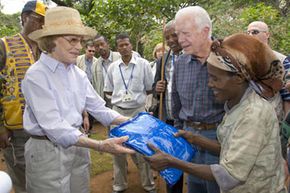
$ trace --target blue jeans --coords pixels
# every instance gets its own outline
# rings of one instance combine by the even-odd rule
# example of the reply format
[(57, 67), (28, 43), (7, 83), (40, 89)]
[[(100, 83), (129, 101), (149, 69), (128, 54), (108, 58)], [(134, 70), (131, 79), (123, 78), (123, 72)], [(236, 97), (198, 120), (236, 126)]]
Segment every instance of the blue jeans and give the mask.
[[(192, 175), (188, 175), (187, 182), (188, 189), (188, 193), (219, 193), (220, 191), (218, 184), (214, 181), (209, 181), (198, 178)], [(208, 165), (213, 164), (218, 164), (219, 162), (219, 157), (214, 155), (207, 151), (201, 149), (197, 147), (199, 149), (198, 150), (192, 161), (193, 163), (200, 164), (204, 164)], [(200, 130), (192, 128), (186, 128), (184, 129), (192, 132), (196, 134), (199, 134), (208, 138), (216, 140), (216, 131), (215, 129), (211, 130)]]

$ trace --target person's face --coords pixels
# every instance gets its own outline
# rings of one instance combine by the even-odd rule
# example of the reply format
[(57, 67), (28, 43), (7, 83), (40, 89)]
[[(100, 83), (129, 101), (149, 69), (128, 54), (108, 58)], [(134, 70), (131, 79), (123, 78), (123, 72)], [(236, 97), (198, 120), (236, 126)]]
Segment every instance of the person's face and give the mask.
[(237, 96), (237, 89), (241, 89), (236, 84), (237, 75), (232, 74), (228, 72), (217, 68), (211, 65), (207, 65), (208, 72), (209, 76), (208, 85), (212, 90), (217, 101), (219, 102), (223, 102), (227, 101), (231, 104), (231, 101), (236, 101), (236, 99), (240, 96)]
[(266, 44), (268, 44), (268, 40), (270, 35), (269, 32), (264, 29), (263, 26), (255, 25), (251, 24), (248, 26), (247, 33), (247, 34), (252, 36), (257, 39)]
[(28, 34), (34, 31), (41, 29), (44, 24), (44, 17), (40, 15), (33, 12), (32, 12), (28, 14), (24, 14), (22, 19), (23, 21), (23, 27), (26, 33)]
[(87, 46), (86, 51), (86, 58), (91, 59), (94, 57), (95, 51), (95, 47), (93, 46)]
[(175, 28), (174, 24), (164, 30), (164, 36), (167, 44), (174, 53), (181, 51), (182, 49), (178, 42), (178, 38), (176, 33), (175, 32)]
[(156, 59), (160, 59), (162, 57), (163, 53), (163, 48), (161, 47), (157, 49), (156, 52)]
[(117, 49), (120, 54), (122, 57), (127, 56), (131, 56), (132, 54), (132, 46), (129, 39), (127, 38), (123, 39), (121, 39), (117, 40)]
[(65, 35), (57, 38), (56, 39), (54, 42), (56, 46), (51, 54), (52, 57), (66, 65), (73, 64), (75, 63), (78, 56), (82, 47), (81, 44), (82, 38), (79, 36), (69, 35)]
[(198, 54), (205, 43), (207, 41), (209, 33), (209, 29), (207, 28), (206, 27), (200, 30), (197, 28), (192, 18), (188, 16), (184, 15), (185, 16), (181, 16), (175, 20), (175, 30), (178, 37), (178, 41), (184, 52), (184, 53), (192, 55), (198, 55)]
[(99, 38), (94, 40), (95, 47), (96, 49), (96, 53), (100, 55), (103, 58), (108, 55), (110, 50), (109, 51), (109, 46), (107, 42), (105, 41), (103, 37), (101, 37)]

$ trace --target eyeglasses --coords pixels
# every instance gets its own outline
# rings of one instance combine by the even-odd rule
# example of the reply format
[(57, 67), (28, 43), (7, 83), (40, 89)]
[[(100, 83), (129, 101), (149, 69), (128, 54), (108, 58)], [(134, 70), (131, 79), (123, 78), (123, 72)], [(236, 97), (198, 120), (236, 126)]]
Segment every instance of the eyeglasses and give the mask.
[(251, 30), (247, 31), (247, 34), (250, 35), (256, 35), (260, 33), (261, 32), (268, 32), (266, 31), (254, 30)]
[(75, 46), (79, 43), (81, 43), (82, 39), (83, 38), (68, 38), (65, 36), (60, 36), (67, 41), (71, 46)]
[(88, 52), (96, 53), (95, 52), (95, 50), (88, 50)]

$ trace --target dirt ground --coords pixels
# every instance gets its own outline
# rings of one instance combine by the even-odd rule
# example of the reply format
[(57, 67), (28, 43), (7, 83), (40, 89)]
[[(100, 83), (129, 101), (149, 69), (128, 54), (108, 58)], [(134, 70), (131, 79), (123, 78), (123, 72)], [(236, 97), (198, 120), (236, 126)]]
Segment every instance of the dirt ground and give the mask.
[[(112, 191), (112, 181), (113, 171), (111, 170), (106, 172), (105, 172), (92, 177), (91, 178), (91, 193), (111, 193)], [(129, 188), (124, 192), (127, 193), (147, 193), (143, 189), (140, 183), (139, 173), (138, 172), (136, 167), (133, 163), (130, 157), (128, 155), (128, 178)], [(155, 179), (156, 188), (157, 186), (158, 193), (166, 193), (166, 189), (164, 180), (159, 176)], [(0, 170), (6, 171), (5, 162), (3, 158), (2, 152), (0, 150)], [(185, 193), (185, 189), (183, 192)], [(10, 193), (14, 193), (13, 191)]]

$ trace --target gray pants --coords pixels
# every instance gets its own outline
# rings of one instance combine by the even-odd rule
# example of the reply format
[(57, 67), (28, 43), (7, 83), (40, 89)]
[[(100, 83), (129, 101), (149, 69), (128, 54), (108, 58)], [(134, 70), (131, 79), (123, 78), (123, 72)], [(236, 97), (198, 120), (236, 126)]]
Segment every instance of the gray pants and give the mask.
[(89, 149), (84, 148), (80, 147), (72, 146), (66, 149), (54, 144), (48, 140), (30, 138), (27, 142), (25, 146), (26, 171), (27, 187), (27, 192), (30, 193), (89, 193), (90, 177), (89, 173), (90, 167), (90, 160)]
[(8, 171), (9, 174), (12, 180), (15, 193), (26, 193), (26, 189), (25, 186), (26, 182), (25, 177), (25, 164), (24, 151), (24, 147), (26, 142), (29, 138), (28, 136), (23, 129), (18, 129), (20, 130), (12, 130), (12, 134), (10, 142), (11, 144), (10, 146), (4, 149), (4, 156)]
[[(113, 156), (114, 171), (114, 175), (113, 190), (116, 191), (120, 191), (124, 190), (128, 188), (127, 175), (127, 159), (126, 161), (127, 156), (124, 154), (120, 155), (117, 155)], [(143, 158), (141, 154), (136, 154), (131, 156), (133, 161), (139, 170), (140, 172), (141, 183), (143, 187), (146, 191), (149, 191), (155, 189), (155, 186), (153, 177), (152, 172), (149, 165)], [(131, 117), (136, 115), (140, 112), (145, 111), (145, 108), (143, 107), (127, 110), (121, 109), (115, 106), (113, 106), (113, 110), (114, 110), (125, 116)]]

